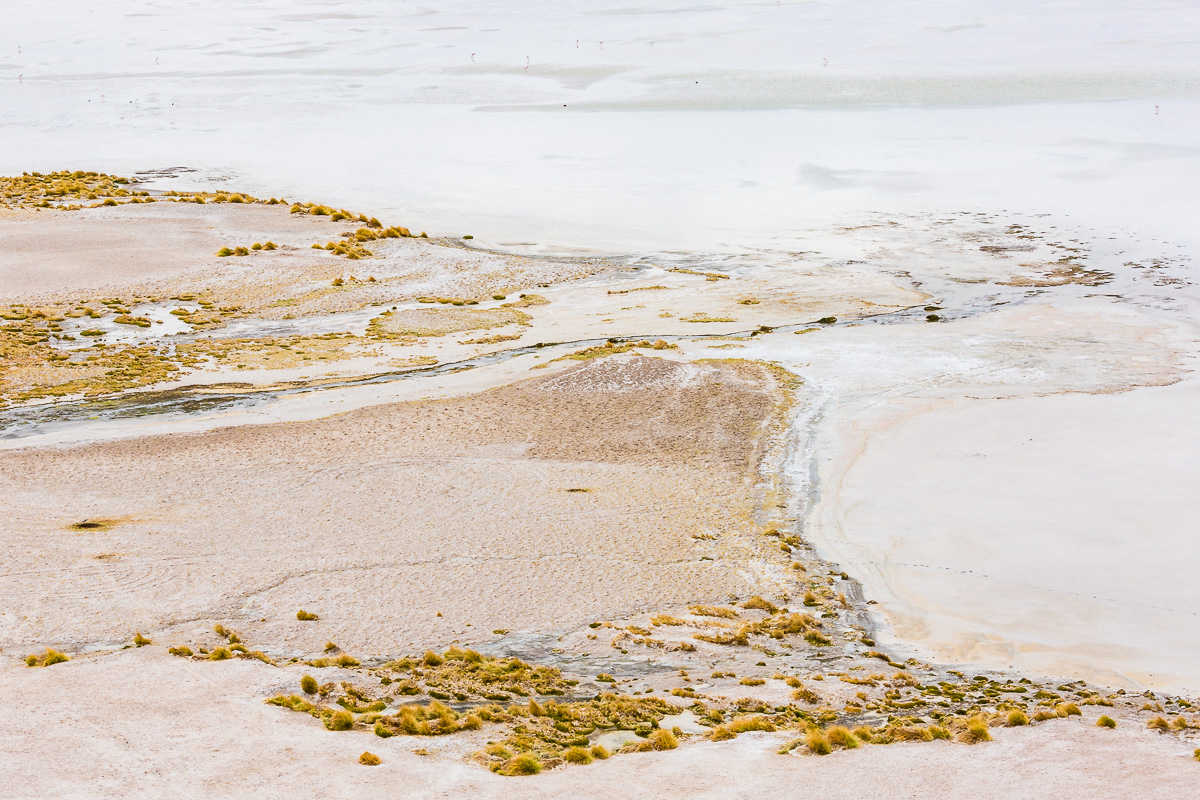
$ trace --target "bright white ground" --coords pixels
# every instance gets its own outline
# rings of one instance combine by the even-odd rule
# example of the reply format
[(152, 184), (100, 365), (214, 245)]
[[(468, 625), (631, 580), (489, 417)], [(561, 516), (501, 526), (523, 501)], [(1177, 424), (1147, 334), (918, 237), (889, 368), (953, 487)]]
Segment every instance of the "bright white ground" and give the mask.
[(842, 525), (864, 563), (870, 595), (884, 598), (896, 640), (921, 642), (924, 654), (1059, 674), (1082, 675), (1107, 683), (1200, 689), (1200, 615), (1196, 602), (1196, 571), (1200, 563), (1196, 487), (1200, 485), (1200, 384), (1193, 382), (1114, 395), (1065, 395), (1012, 400), (962, 400), (905, 421), (873, 437), (843, 479), (840, 503)]

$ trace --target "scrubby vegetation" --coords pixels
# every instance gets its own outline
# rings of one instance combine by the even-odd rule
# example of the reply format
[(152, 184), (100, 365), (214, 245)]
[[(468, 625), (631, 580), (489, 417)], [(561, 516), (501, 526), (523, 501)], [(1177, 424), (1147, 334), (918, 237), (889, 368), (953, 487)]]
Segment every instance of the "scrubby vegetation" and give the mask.
[(47, 647), (42, 655), (33, 654), (26, 656), (24, 660), (27, 667), (45, 667), (71, 660), (64, 654), (51, 648)]
[(593, 346), (552, 360), (555, 361), (568, 360), (588, 360), (632, 351), (636, 348), (641, 349), (661, 350), (678, 349), (678, 345), (668, 343), (663, 340), (657, 340), (652, 342), (648, 340), (632, 341), (623, 341), (611, 338), (606, 344)]
[(148, 193), (130, 190), (131, 181), (123, 177), (88, 171), (59, 171), (50, 173), (27, 172), (20, 176), (10, 177), (0, 177), (0, 206), (20, 208), (55, 208), (65, 210), (77, 210), (84, 207), (81, 203), (72, 203), (68, 201), (93, 201), (89, 207), (118, 204), (117, 198), (121, 198), (121, 202), (141, 202), (150, 200)]

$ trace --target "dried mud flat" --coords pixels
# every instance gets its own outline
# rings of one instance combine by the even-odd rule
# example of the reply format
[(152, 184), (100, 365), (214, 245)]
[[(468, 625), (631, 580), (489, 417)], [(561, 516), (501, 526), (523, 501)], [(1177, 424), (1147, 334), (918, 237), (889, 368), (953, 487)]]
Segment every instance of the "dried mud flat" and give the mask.
[[(713, 359), (731, 350), (760, 358), (842, 323), (892, 316), (948, 340), (924, 324), (1017, 300), (1026, 287), (1082, 291), (1115, 278), (1013, 225), (1008, 233), (1041, 258), (1019, 266), (1036, 277), (1014, 281), (1003, 239), (964, 232), (958, 274), (927, 273), (923, 282), (846, 257), (834, 263), (738, 263), (728, 269), (516, 256), (472, 250), (324, 207), (169, 196), (135, 205), (110, 182), (118, 206), (7, 211), (0, 225), (14, 245), (0, 263), (8, 281), (5, 376), (14, 419), (52, 398), (68, 410), (86, 396), (139, 409), (137, 389), (210, 385), (244, 369), (246, 391), (284, 379), (369, 378), (390, 361), (416, 367), (490, 352), (511, 365), (455, 384), (413, 390), (403, 403), (360, 387), (341, 415), (280, 398), (261, 413), (267, 424), (224, 424), (221, 413), (190, 412), (186, 423), (108, 429), (82, 416), (54, 444), (11, 442), (0, 453), (0, 660), (8, 683), (0, 732), (1, 796), (346, 796), (401, 791), (412, 797), (637, 794), (653, 797), (760, 797), (804, 788), (822, 795), (1174, 797), (1197, 785), (1197, 704), (1182, 696), (910, 659), (876, 644), (878, 620), (859, 582), (806, 541), (793, 473), (800, 424), (817, 411), (818, 388), (768, 360)], [(1034, 379), (1022, 388), (975, 336), (968, 368), (1012, 392), (1049, 392), (1071, 380), (1102, 393), (1113, 371), (1135, 385), (1173, 381), (1174, 360), (1096, 317), (1096, 329), (1053, 344), (1020, 311), (978, 317), (977, 330), (1005, 319)], [(879, 366), (838, 363), (834, 373), (868, 372), (880, 385), (846, 392), (867, 405), (886, 388)], [(900, 346), (946, 371), (928, 385), (953, 386), (942, 349), (919, 352)], [(807, 350), (813, 363), (843, 355), (837, 336)], [(891, 247), (908, 235), (889, 225), (872, 246)], [(1132, 351), (1105, 360), (1102, 333)], [(182, 334), (158, 335), (169, 304)], [(965, 294), (988, 274), (997, 295)], [(343, 240), (341, 251), (310, 248), (328, 235)], [(213, 256), (221, 245), (248, 245), (245, 255)], [(80, 326), (98, 325), (97, 345), (81, 341)]]

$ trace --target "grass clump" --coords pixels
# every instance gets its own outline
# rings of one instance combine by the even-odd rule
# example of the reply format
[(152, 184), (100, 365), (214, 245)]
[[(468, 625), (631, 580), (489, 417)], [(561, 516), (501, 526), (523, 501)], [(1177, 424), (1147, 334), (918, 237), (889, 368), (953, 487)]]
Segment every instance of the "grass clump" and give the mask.
[(135, 636), (133, 638), (133, 642), (137, 647), (141, 647), (153, 643), (150, 639), (144, 636), (139, 632), (135, 632)]
[(1109, 716), (1105, 715), (1102, 715), (1097, 719), (1096, 726), (1105, 728), (1114, 729), (1118, 726), (1116, 720)]
[(319, 615), (302, 610), (297, 611), (296, 618), (300, 621), (315, 621), (319, 619)]
[(344, 709), (335, 712), (326, 719), (325, 724), (328, 729), (332, 731), (344, 731), (352, 729), (354, 722), (354, 715), (349, 711)]
[(791, 694), (792, 699), (815, 705), (820, 702), (820, 697), (815, 692), (808, 688), (802, 686), (795, 689)]
[(177, 647), (171, 647), (167, 650), (169, 654), (179, 657), (193, 657), (193, 652), (189, 647), (183, 646), (179, 646)]
[(964, 725), (958, 736), (959, 741), (968, 744), (975, 744), (981, 742), (991, 741), (992, 739), (985, 720), (981, 717), (976, 716), (967, 720)]
[(1082, 716), (1082, 713), (1078, 705), (1072, 702), (1065, 702), (1057, 705), (1055, 711), (1056, 715), (1063, 718), (1071, 716)]
[(813, 728), (805, 736), (804, 742), (809, 752), (815, 755), (829, 755), (832, 751), (832, 746), (826, 735), (819, 728)]
[(51, 648), (47, 647), (44, 653), (40, 656), (35, 654), (28, 655), (24, 660), (28, 667), (45, 667), (64, 662), (69, 661), (69, 657), (62, 653)]
[(569, 748), (564, 752), (563, 757), (567, 762), (580, 765), (586, 765), (592, 763), (594, 757), (590, 750), (584, 747), (578, 746), (574, 746)]
[(1148, 721), (1146, 726), (1148, 729), (1157, 730), (1164, 732), (1168, 732), (1170, 730), (1170, 726), (1167, 720), (1161, 716), (1156, 716)]
[(599, 760), (604, 760), (610, 757), (610, 752), (602, 744), (595, 744), (590, 748), (590, 752), (593, 758)]
[(694, 605), (689, 607), (689, 611), (693, 614), (699, 616), (708, 616), (729, 619), (733, 619), (737, 617), (737, 611), (730, 608), (717, 606), (699, 605)]
[(217, 647), (208, 655), (208, 660), (216, 661), (228, 659), (232, 657), (230, 650), (224, 647)]
[(734, 719), (720, 727), (735, 735), (742, 733), (756, 731), (772, 732), (776, 730), (775, 726), (767, 717), (759, 715), (748, 715), (740, 717)]
[(368, 766), (376, 766), (382, 763), (380, 758), (376, 755), (365, 751), (359, 756), (359, 763)]
[(741, 606), (746, 609), (757, 609), (765, 611), (769, 614), (774, 614), (778, 612), (778, 607), (756, 594)]
[(654, 750), (659, 751), (671, 750), (677, 748), (679, 743), (677, 738), (672, 731), (664, 729), (659, 729), (648, 738), (648, 742)]
[(219, 257), (228, 257), (233, 255), (234, 251), (228, 247), (223, 247), (215, 253)]
[(318, 683), (314, 677), (310, 675), (304, 675), (300, 681), (300, 688), (307, 694), (315, 694), (318, 689)]
[(859, 747), (859, 741), (851, 731), (842, 726), (833, 726), (825, 731), (825, 735), (829, 742), (834, 747), (838, 747), (846, 749), (854, 749)]
[(1007, 716), (1006, 721), (1007, 726), (1011, 727), (1020, 726), (1024, 726), (1029, 724), (1029, 717), (1020, 709), (1011, 711)]
[(919, 726), (901, 725), (891, 725), (883, 732), (881, 741), (898, 742), (928, 742), (934, 740), (934, 733), (928, 728)]
[(765, 684), (765, 679), (746, 677), (739, 680), (739, 685), (750, 686), (761, 686)]
[(508, 760), (497, 770), (499, 774), (507, 776), (525, 776), (538, 774), (542, 769), (542, 761), (532, 753), (523, 753)]

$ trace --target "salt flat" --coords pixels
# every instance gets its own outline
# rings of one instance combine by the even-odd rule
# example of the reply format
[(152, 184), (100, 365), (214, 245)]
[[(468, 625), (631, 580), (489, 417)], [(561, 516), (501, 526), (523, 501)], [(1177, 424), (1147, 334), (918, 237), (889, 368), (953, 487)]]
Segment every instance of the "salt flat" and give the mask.
[[(0, 529), (0, 663), (10, 683), (0, 773), (22, 795), (237, 794), (512, 793), (513, 748), (537, 753), (548, 771), (518, 785), (530, 797), (638, 790), (651, 796), (764, 796), (801, 783), (822, 794), (1186, 796), (1196, 789), (1197, 603), (1195, 364), (1200, 23), (1189, 4), (893, 3), (452, 3), (430, 8), (373, 0), (327, 5), (262, 0), (236, 7), (139, 1), (92, 8), (53, 2), (7, 8), (0, 46), (0, 175), (79, 168), (128, 176), (151, 202), (79, 209), (0, 208)], [(567, 741), (646, 726), (695, 702), (707, 734), (679, 731), (681, 747), (567, 765)], [(576, 681), (502, 692), (437, 672), (513, 658)], [(464, 728), (448, 736), (400, 735), (403, 704), (419, 704)], [(862, 747), (818, 759), (803, 736), (838, 723), (858, 728)], [(638, 718), (588, 723), (611, 690)], [(221, 259), (214, 251), (275, 237), (280, 249)], [(338, 239), (371, 249), (361, 260), (310, 246)], [(991, 726), (994, 742), (967, 747), (972, 716)], [(227, 202), (229, 193), (288, 198), (282, 206)], [(771, 728), (719, 741), (738, 718)], [(353, 210), (337, 222), (293, 201)], [(390, 224), (432, 237), (370, 238)], [(379, 768), (355, 763), (364, 747), (383, 756)]]
[(1194, 533), (1197, 427), (1190, 410), (1196, 401), (1196, 386), (1190, 382), (1114, 395), (1064, 395), (1009, 401), (959, 401), (899, 423), (872, 439), (843, 480), (840, 503), (843, 525), (872, 566), (866, 572), (881, 593), (894, 597), (888, 611), (896, 640), (920, 641), (928, 653), (957, 660), (1010, 664), (1057, 674), (1082, 674), (1115, 683), (1196, 690), (1195, 598), (1189, 576), (1200, 558)]

